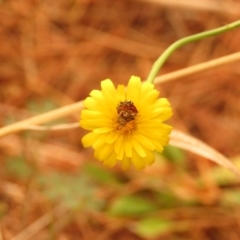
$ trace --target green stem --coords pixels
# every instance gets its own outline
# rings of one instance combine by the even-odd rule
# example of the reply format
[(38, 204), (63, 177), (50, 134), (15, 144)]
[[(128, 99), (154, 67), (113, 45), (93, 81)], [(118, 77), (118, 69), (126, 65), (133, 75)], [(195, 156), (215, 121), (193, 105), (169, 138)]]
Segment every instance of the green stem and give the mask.
[(235, 28), (240, 27), (240, 20), (239, 20), (225, 26), (211, 30), (200, 33), (183, 38), (179, 40), (174, 43), (163, 52), (163, 53), (156, 61), (153, 65), (153, 66), (148, 76), (147, 81), (153, 83), (155, 78), (163, 65), (172, 53), (180, 47), (186, 44), (196, 41), (212, 36), (220, 34), (226, 32)]

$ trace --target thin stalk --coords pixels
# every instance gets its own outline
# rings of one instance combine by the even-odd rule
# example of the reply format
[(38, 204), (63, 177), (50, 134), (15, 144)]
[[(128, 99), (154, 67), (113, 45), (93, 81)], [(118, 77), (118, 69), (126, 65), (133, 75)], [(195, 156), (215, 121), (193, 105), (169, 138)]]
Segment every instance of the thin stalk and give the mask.
[(83, 105), (82, 101), (76, 103), (59, 108), (36, 116), (31, 117), (25, 120), (19, 121), (15, 123), (9, 125), (2, 128), (0, 128), (0, 137), (4, 136), (8, 134), (21, 131), (28, 127), (30, 125), (38, 125), (46, 123), (72, 114), (78, 112), (82, 109)]
[(240, 20), (226, 25), (222, 27), (207, 31), (193, 35), (183, 38), (179, 40), (174, 43), (164, 51), (162, 55), (157, 59), (152, 68), (147, 79), (149, 82), (153, 83), (158, 73), (163, 65), (173, 52), (175, 51), (182, 46), (187, 44), (193, 42), (223, 33), (238, 27), (240, 27)]

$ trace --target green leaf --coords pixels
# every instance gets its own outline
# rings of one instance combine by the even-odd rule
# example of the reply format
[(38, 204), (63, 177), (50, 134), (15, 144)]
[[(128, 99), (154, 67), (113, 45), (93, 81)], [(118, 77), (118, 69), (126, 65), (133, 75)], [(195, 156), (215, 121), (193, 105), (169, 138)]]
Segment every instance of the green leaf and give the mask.
[(156, 199), (159, 204), (161, 207), (162, 208), (170, 208), (183, 205), (184, 201), (183, 203), (176, 195), (169, 191), (164, 191), (162, 190), (161, 192), (157, 192), (155, 193)]
[(165, 147), (163, 153), (162, 153), (164, 157), (173, 162), (177, 164), (182, 165), (183, 162), (185, 158), (185, 154), (183, 150), (179, 148), (169, 145)]
[(147, 218), (149, 219), (145, 219), (137, 223), (134, 228), (134, 232), (138, 234), (140, 236), (144, 238), (149, 238), (156, 237), (161, 234), (163, 234), (169, 232), (170, 229), (171, 231), (172, 226), (172, 222), (171, 222), (168, 220), (156, 218)]
[(110, 214), (117, 215), (121, 215), (134, 216), (144, 214), (150, 212), (151, 212), (157, 209), (157, 207), (155, 204), (148, 200), (142, 197), (138, 196), (124, 196), (119, 198), (112, 204), (112, 205), (109, 210)]

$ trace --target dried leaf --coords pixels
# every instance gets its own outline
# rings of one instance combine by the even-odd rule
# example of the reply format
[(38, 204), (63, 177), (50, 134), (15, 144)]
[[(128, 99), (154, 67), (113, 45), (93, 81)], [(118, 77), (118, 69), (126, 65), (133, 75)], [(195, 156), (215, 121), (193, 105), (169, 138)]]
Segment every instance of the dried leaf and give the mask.
[(170, 144), (172, 145), (197, 154), (206, 158), (228, 169), (234, 173), (240, 180), (240, 172), (238, 168), (232, 164), (230, 160), (220, 153), (200, 140), (197, 139), (180, 131), (176, 130), (174, 130), (171, 134)]

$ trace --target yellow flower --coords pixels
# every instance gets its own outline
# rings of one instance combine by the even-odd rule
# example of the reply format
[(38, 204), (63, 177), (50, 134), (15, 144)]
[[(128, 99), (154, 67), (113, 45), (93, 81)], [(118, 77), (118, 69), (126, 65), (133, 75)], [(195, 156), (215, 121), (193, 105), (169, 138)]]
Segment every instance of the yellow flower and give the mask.
[(132, 76), (129, 81), (128, 85), (125, 89), (124, 85), (119, 85), (116, 89), (111, 80), (108, 79), (101, 82), (101, 91), (97, 90), (93, 90), (84, 102), (85, 109), (81, 111), (80, 125), (82, 128), (92, 131), (84, 136), (82, 140), (84, 147), (88, 147), (92, 146), (95, 150), (94, 155), (98, 160), (102, 161), (104, 165), (111, 167), (115, 165), (117, 161), (121, 161), (122, 169), (128, 169), (133, 164), (136, 169), (142, 169), (151, 164), (155, 161), (154, 151), (159, 152), (163, 152), (163, 146), (167, 146), (169, 139), (169, 135), (173, 127), (162, 123), (164, 121), (170, 118), (172, 114), (172, 110), (167, 99), (163, 98), (158, 98), (159, 94), (152, 83), (148, 82), (141, 83), (141, 78)]

